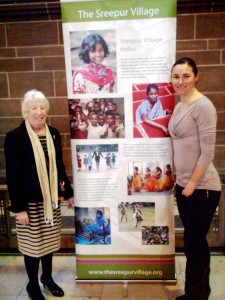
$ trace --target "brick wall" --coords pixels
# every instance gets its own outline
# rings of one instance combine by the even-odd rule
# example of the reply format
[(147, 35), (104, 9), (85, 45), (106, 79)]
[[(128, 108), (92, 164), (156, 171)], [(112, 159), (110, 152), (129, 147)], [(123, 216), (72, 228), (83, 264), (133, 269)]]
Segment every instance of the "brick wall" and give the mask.
[(61, 20), (55, 20), (53, 21), (27, 22), (0, 24), (0, 161), (2, 177), (4, 177), (4, 172), (5, 166), (3, 150), (4, 137), (6, 132), (18, 126), (22, 119), (20, 109), (21, 99), (26, 91), (35, 88), (42, 91), (48, 98), (50, 102), (50, 107), (49, 124), (57, 128), (60, 132), (62, 136), (64, 159), (69, 174), (71, 174), (71, 157), (68, 118), (68, 113), (64, 55)]
[(224, 178), (225, 166), (225, 116), (225, 37), (225, 13), (207, 13), (205, 14), (200, 14), (178, 15), (177, 18), (177, 58), (184, 56), (188, 56), (193, 58), (198, 63), (200, 72), (200, 79), (198, 83), (198, 87), (200, 91), (211, 99), (215, 106), (218, 114), (217, 139), (214, 163), (223, 178)]
[[(35, 88), (40, 89), (47, 96), (50, 101), (51, 106), (49, 118), (49, 124), (55, 127), (61, 132), (63, 145), (64, 159), (68, 173), (71, 175), (72, 171), (70, 142), (68, 120), (67, 95), (61, 20), (54, 20), (45, 21), (27, 21), (0, 23), (0, 173), (1, 181), (4, 182), (5, 170), (3, 147), (5, 133), (19, 125), (22, 119), (20, 109), (21, 99), (26, 91)], [(197, 62), (200, 68), (201, 76), (199, 84), (199, 89), (211, 99), (216, 107), (218, 112), (218, 125), (215, 164), (222, 175), (224, 173), (225, 167), (224, 153), (225, 149), (225, 140), (224, 136), (225, 130), (224, 122), (225, 116), (225, 92), (224, 88), (225, 62), (225, 13), (218, 13), (192, 14), (177, 15), (177, 58), (184, 56), (190, 56)]]

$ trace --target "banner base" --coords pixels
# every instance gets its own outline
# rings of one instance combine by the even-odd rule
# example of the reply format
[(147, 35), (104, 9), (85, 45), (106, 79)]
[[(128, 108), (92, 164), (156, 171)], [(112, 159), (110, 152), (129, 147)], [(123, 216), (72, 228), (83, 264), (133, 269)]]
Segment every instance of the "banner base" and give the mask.
[(86, 279), (88, 280), (83, 279), (79, 279), (75, 278), (76, 283), (97, 283), (101, 282), (106, 283), (140, 283), (161, 283), (175, 285), (177, 284), (177, 279), (163, 280), (156, 280), (152, 279), (144, 280), (131, 280), (133, 279), (127, 280), (108, 280), (100, 280), (102, 279), (96, 280), (97, 279), (92, 280)]

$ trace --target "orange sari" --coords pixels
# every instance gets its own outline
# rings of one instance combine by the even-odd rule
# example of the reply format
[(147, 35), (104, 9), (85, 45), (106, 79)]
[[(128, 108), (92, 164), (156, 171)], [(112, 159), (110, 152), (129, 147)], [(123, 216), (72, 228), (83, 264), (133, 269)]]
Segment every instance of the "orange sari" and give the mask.
[(138, 192), (142, 190), (142, 180), (139, 174), (137, 173), (139, 172), (134, 172), (134, 175), (132, 183), (132, 187), (134, 191)]
[(155, 184), (155, 180), (152, 177), (150, 173), (151, 172), (146, 172), (145, 176), (144, 179), (145, 177), (145, 182), (143, 188), (143, 189), (151, 192), (154, 191)]
[(173, 188), (174, 182), (171, 169), (167, 169), (165, 173), (166, 174), (166, 178), (163, 186), (164, 190), (171, 190)]
[(160, 171), (156, 171), (158, 172), (155, 172), (155, 179), (156, 177), (155, 184), (155, 188), (154, 190), (158, 192), (162, 192), (163, 190), (163, 183), (161, 178), (162, 174)]

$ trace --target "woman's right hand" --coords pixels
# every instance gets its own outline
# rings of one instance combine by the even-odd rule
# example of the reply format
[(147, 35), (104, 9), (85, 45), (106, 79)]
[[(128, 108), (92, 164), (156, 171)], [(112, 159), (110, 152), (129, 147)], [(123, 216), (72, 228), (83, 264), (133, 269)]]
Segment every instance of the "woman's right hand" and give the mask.
[(22, 211), (22, 212), (17, 213), (15, 217), (16, 217), (17, 222), (22, 225), (25, 226), (29, 224), (29, 217), (26, 211)]

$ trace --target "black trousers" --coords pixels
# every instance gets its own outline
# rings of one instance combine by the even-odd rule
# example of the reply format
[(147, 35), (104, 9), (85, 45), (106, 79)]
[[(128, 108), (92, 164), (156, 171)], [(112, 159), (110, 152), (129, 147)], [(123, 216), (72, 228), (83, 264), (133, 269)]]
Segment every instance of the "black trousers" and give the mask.
[(176, 187), (176, 197), (179, 213), (184, 226), (184, 248), (187, 261), (186, 264), (185, 293), (188, 297), (188, 299), (207, 300), (210, 292), (209, 282), (210, 266), (210, 253), (206, 237), (217, 206), (218, 206), (221, 193), (220, 191), (204, 190), (195, 190), (191, 196), (187, 197), (182, 195), (183, 188), (178, 185)]

